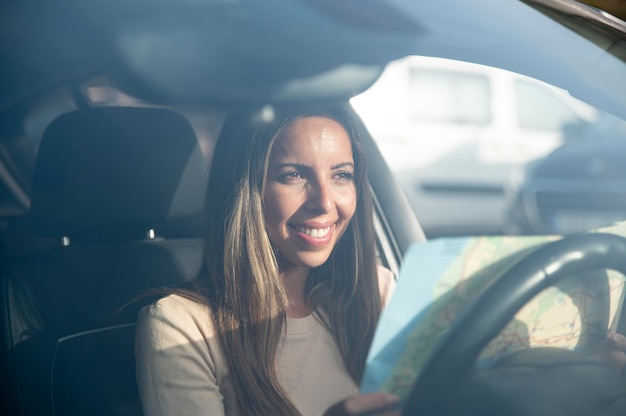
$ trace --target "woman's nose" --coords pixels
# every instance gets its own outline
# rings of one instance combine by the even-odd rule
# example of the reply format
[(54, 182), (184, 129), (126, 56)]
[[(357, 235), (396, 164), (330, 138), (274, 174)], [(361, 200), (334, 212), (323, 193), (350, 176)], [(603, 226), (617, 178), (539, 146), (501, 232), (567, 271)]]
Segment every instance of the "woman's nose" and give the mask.
[(334, 205), (332, 195), (331, 189), (329, 184), (322, 182), (310, 185), (307, 204), (309, 209), (315, 210), (326, 213), (331, 211)]

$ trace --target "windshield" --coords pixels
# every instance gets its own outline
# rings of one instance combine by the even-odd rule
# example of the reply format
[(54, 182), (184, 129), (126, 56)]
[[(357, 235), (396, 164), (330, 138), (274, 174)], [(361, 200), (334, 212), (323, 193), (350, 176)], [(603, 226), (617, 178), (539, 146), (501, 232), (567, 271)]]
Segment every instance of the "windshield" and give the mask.
[[(390, 64), (376, 84), (350, 101), (363, 119), (404, 190), (428, 237), (432, 238), (445, 235), (494, 234), (568, 234), (611, 224), (617, 220), (626, 219), (626, 207), (621, 196), (623, 175), (621, 160), (613, 155), (626, 144), (625, 121), (574, 97), (562, 88), (510, 71), (448, 59), (412, 56)], [(552, 165), (552, 172), (560, 170), (561, 174), (544, 175)], [(610, 139), (611, 146), (594, 143)], [(557, 156), (566, 151), (571, 160)], [(573, 177), (572, 171), (584, 172)]]

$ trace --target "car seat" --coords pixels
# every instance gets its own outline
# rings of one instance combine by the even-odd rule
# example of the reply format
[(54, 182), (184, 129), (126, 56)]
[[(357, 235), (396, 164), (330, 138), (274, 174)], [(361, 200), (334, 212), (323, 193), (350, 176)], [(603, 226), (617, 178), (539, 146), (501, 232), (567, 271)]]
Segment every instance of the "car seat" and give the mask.
[(3, 414), (24, 416), (37, 415), (141, 415), (135, 380), (134, 347), (134, 327), (137, 312), (150, 298), (134, 301), (141, 294), (153, 288), (180, 284), (194, 279), (201, 270), (203, 251), (203, 216), (208, 173), (192, 127), (182, 115), (165, 109), (108, 107), (78, 110), (59, 116), (46, 130), (41, 142), (33, 180), (31, 213), (33, 228), (38, 236), (62, 239), (64, 244), (48, 252), (15, 258), (2, 266), (0, 293), (2, 297), (0, 368), (3, 385)]

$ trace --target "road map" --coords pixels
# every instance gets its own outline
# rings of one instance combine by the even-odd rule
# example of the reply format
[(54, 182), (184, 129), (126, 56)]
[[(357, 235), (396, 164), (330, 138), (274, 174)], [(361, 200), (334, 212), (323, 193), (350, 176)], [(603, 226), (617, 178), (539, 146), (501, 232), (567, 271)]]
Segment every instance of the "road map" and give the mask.
[[(442, 238), (412, 245), (405, 256), (394, 295), (382, 315), (369, 353), (367, 366), (361, 388), (362, 393), (381, 391), (397, 394), (404, 400), (408, 398), (415, 380), (430, 353), (458, 314), (487, 287), (507, 270), (521, 257), (549, 242), (559, 240), (561, 236), (486, 236), (476, 237)], [(484, 349), (477, 363), (478, 367), (486, 367), (505, 355), (523, 349), (546, 346), (580, 350), (591, 350), (605, 339), (607, 331), (617, 326), (616, 314), (624, 299), (624, 278), (620, 273), (612, 271), (594, 271), (565, 279), (557, 286), (544, 290), (522, 308), (504, 330)], [(626, 221), (598, 231), (626, 236)]]

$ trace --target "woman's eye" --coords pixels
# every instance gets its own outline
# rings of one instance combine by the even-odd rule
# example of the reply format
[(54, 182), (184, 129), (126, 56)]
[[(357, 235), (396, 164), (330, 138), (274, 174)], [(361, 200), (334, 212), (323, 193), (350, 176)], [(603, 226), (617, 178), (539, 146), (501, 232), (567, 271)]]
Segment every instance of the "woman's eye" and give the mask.
[(304, 178), (304, 177), (301, 172), (297, 171), (287, 171), (289, 172), (284, 172), (278, 175), (278, 179), (280, 182), (287, 183), (295, 182), (299, 180)]
[(354, 176), (353, 172), (347, 171), (342, 171), (335, 174), (335, 179), (341, 182), (351, 182), (354, 180)]

